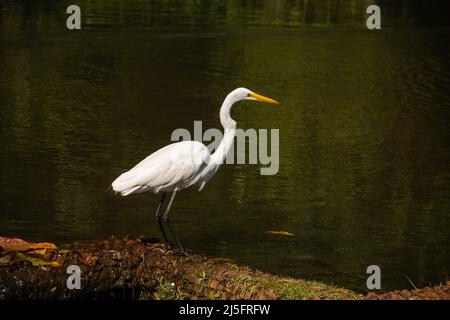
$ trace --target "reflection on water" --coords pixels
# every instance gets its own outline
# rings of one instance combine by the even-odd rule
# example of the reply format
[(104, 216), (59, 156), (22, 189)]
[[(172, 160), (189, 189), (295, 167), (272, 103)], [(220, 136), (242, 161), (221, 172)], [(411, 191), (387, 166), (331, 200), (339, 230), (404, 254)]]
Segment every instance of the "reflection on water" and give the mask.
[[(448, 230), (450, 224), (449, 175), (450, 151), (449, 137), (450, 103), (449, 30), (406, 28), (384, 30), (377, 33), (366, 32), (358, 28), (283, 28), (305, 9), (287, 10), (291, 16), (277, 16), (287, 9), (230, 5), (212, 14), (209, 7), (177, 7), (170, 1), (162, 1), (159, 7), (152, 1), (114, 2), (108, 5), (92, 1), (81, 1), (86, 13), (86, 31), (70, 32), (64, 30), (65, 4), (36, 3), (27, 7), (16, 1), (8, 2), (0, 6), (0, 235), (17, 235), (30, 240), (63, 241), (98, 238), (114, 234), (159, 236), (153, 215), (159, 196), (148, 194), (125, 198), (113, 197), (104, 191), (114, 178), (153, 151), (169, 143), (172, 131), (177, 128), (193, 129), (193, 120), (203, 120), (203, 128), (219, 127), (218, 109), (226, 93), (239, 86), (246, 86), (283, 102), (278, 108), (243, 102), (232, 110), (240, 128), (280, 128), (280, 170), (277, 176), (259, 176), (259, 165), (224, 166), (201, 193), (187, 190), (179, 194), (173, 212), (174, 224), (184, 243), (197, 251), (223, 256), (270, 272), (322, 280), (364, 291), (367, 265), (381, 265), (384, 289), (409, 287), (405, 274), (418, 286), (446, 279), (450, 263)], [(267, 234), (266, 230), (287, 230), (299, 236), (290, 238)], [(316, 20), (308, 17), (310, 24), (330, 24), (318, 14)], [(264, 27), (268, 17), (281, 20)], [(132, 27), (114, 30), (116, 25)], [(347, 17), (339, 10), (336, 17)], [(289, 1), (274, 1), (282, 6)]]

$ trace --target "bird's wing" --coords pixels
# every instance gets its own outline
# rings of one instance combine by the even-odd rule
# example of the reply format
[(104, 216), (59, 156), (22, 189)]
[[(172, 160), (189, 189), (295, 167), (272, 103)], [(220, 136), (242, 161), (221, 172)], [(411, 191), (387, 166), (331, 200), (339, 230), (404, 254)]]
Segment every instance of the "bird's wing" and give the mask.
[(209, 161), (210, 154), (206, 146), (199, 142), (193, 141), (184, 141), (169, 145), (153, 153), (130, 170), (124, 173), (115, 180), (112, 184), (113, 190), (127, 196), (132, 193), (151, 191), (158, 192), (162, 190), (174, 188), (185, 188), (195, 182), (195, 178), (203, 169)]

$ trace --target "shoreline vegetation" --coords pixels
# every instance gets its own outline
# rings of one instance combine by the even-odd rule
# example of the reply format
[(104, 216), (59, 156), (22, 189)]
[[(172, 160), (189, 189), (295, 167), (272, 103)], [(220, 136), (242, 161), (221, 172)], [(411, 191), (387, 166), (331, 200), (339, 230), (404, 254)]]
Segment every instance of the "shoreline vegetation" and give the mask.
[[(291, 300), (312, 299), (408, 299), (412, 300), (429, 299), (450, 299), (450, 282), (436, 287), (413, 290), (396, 291), (380, 294), (371, 292), (366, 295), (320, 282), (272, 275), (244, 266), (240, 266), (227, 259), (206, 257), (198, 254), (193, 254), (187, 257), (174, 254), (165, 245), (140, 238), (125, 238), (121, 239), (113, 237), (103, 240), (66, 244), (59, 248), (50, 243), (30, 243), (20, 239), (0, 237), (0, 300), (11, 299), (147, 299), (176, 300), (187, 299), (214, 300), (223, 299), (287, 299)], [(66, 271), (70, 265), (79, 266), (81, 289), (67, 289), (68, 277), (72, 277)]]

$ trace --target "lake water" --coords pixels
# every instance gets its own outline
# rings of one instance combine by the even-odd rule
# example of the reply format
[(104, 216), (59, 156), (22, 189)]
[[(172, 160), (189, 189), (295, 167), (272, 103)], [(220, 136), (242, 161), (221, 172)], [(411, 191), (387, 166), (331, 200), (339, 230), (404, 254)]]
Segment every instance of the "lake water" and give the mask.
[[(201, 193), (188, 189), (178, 194), (172, 213), (173, 224), (181, 241), (189, 248), (208, 255), (221, 256), (272, 273), (317, 280), (365, 291), (368, 265), (381, 266), (383, 290), (411, 287), (408, 277), (417, 287), (448, 280), (450, 261), (450, 129), (450, 29), (440, 26), (425, 26), (391, 19), (389, 27), (371, 33), (359, 25), (362, 18), (345, 15), (345, 8), (329, 18), (326, 8), (318, 8), (316, 19), (302, 15), (306, 8), (291, 9), (231, 5), (214, 11), (212, 5), (182, 5), (178, 2), (117, 1), (105, 6), (88, 0), (79, 2), (83, 12), (83, 30), (69, 32), (65, 26), (67, 4), (39, 1), (27, 6), (23, 1), (5, 1), (0, 7), (0, 235), (62, 243), (75, 240), (89, 240), (115, 235), (160, 237), (153, 215), (160, 197), (150, 193), (121, 199), (104, 191), (117, 176), (160, 147), (170, 143), (171, 132), (179, 127), (193, 131), (194, 120), (203, 120), (203, 128), (220, 128), (218, 111), (224, 97), (234, 88), (244, 86), (280, 101), (280, 106), (240, 103), (232, 111), (239, 128), (280, 129), (280, 166), (277, 176), (260, 176), (261, 165), (225, 165)], [(293, 238), (265, 233), (271, 230), (283, 230), (296, 234)], [(335, 16), (348, 23), (332, 23)]]

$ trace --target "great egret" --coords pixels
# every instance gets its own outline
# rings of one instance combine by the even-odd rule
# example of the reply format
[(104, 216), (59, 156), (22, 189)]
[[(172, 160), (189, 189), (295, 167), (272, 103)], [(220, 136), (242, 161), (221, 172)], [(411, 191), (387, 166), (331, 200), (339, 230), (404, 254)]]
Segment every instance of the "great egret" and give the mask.
[(224, 130), (223, 140), (212, 155), (205, 145), (196, 141), (187, 141), (177, 142), (166, 146), (153, 153), (130, 170), (120, 175), (112, 184), (113, 190), (123, 196), (150, 191), (157, 193), (162, 192), (162, 197), (156, 211), (156, 219), (161, 230), (165, 242), (170, 246), (161, 218), (160, 212), (167, 193), (172, 192), (168, 205), (162, 217), (176, 242), (181, 253), (186, 254), (174, 232), (169, 219), (169, 212), (177, 192), (195, 184), (199, 184), (199, 192), (203, 189), (205, 185), (217, 171), (225, 159), (228, 152), (232, 146), (236, 133), (236, 122), (231, 118), (230, 113), (232, 107), (236, 102), (244, 100), (252, 100), (275, 104), (279, 102), (255, 93), (245, 88), (238, 88), (227, 95), (220, 109), (220, 120)]

